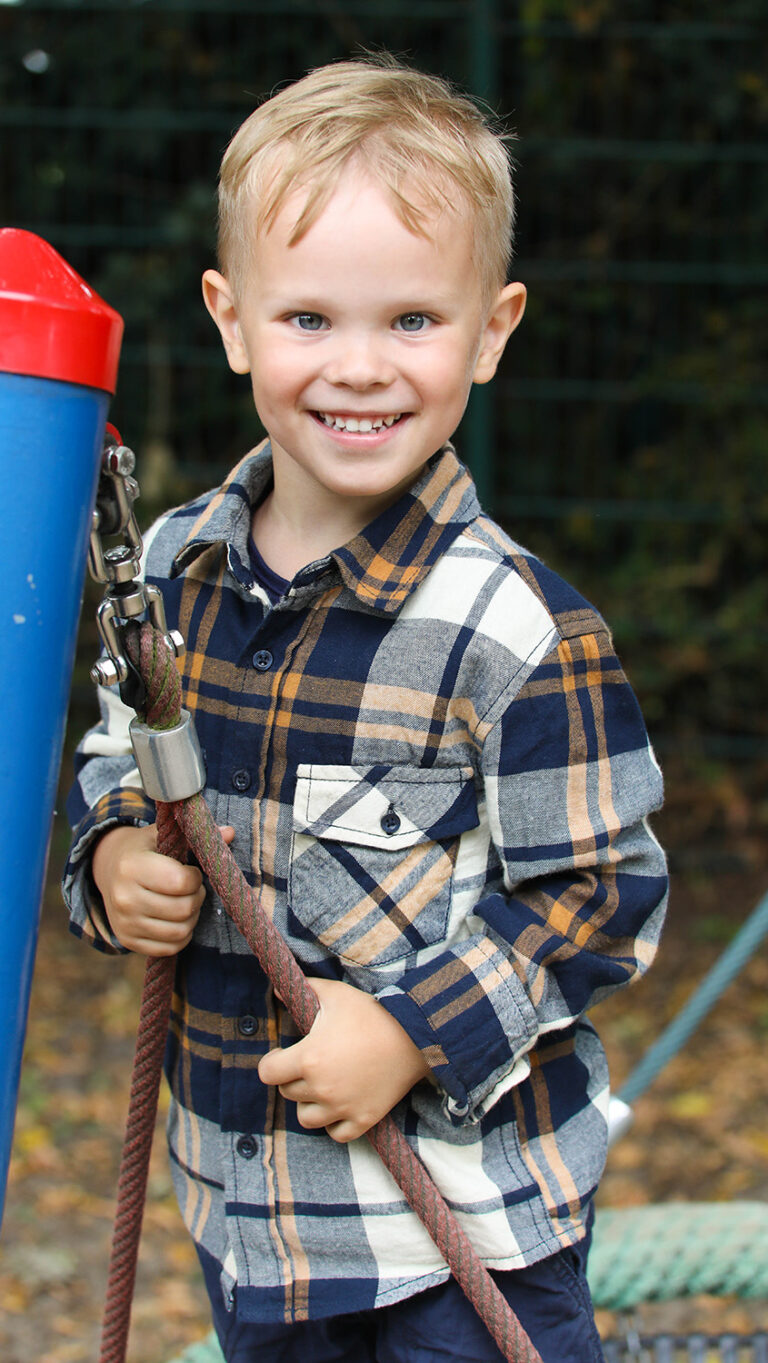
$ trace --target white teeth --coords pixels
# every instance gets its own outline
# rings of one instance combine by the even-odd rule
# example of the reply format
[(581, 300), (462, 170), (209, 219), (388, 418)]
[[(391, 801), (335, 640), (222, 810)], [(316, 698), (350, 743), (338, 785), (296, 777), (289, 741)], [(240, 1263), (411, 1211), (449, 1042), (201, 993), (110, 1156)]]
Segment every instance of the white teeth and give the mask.
[(399, 420), (402, 414), (398, 413), (389, 416), (373, 418), (356, 418), (352, 417), (346, 418), (325, 413), (318, 413), (323, 423), (330, 428), (351, 433), (370, 433), (374, 431), (379, 431), (384, 427), (389, 428)]

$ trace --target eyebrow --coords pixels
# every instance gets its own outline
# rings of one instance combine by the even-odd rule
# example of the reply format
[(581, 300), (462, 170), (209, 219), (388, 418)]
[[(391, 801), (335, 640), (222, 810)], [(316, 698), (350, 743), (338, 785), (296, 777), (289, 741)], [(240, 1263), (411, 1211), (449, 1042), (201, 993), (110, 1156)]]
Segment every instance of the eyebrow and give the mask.
[[(429, 298), (422, 296), (404, 296), (398, 299), (382, 299), (376, 306), (378, 311), (394, 317), (411, 314), (440, 314), (450, 309), (454, 301), (449, 295), (442, 294)], [(279, 295), (272, 297), (267, 293), (264, 298), (269, 308), (279, 313), (315, 313), (326, 315), (333, 312), (337, 306), (334, 299), (311, 294)]]

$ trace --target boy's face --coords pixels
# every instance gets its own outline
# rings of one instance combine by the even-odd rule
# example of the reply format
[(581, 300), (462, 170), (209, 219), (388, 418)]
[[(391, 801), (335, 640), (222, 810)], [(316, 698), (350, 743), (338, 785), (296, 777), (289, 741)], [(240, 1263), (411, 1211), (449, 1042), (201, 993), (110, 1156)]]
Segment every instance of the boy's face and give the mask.
[(230, 365), (237, 372), (250, 372), (256, 409), (272, 443), (276, 490), (282, 485), (320, 516), (333, 498), (359, 501), (363, 524), (406, 490), (429, 459), (454, 432), (464, 411), (472, 383), (491, 379), (508, 336), (521, 317), (526, 295), (522, 285), (508, 285), (490, 307), (484, 307), (479, 276), (473, 258), (469, 215), (447, 210), (428, 223), (429, 236), (414, 235), (397, 215), (388, 193), (367, 177), (348, 171), (314, 225), (293, 246), (288, 243), (304, 199), (298, 194), (286, 202), (270, 229), (259, 237), (239, 304), (221, 275), (209, 270), (204, 279), (205, 300), (221, 331)]

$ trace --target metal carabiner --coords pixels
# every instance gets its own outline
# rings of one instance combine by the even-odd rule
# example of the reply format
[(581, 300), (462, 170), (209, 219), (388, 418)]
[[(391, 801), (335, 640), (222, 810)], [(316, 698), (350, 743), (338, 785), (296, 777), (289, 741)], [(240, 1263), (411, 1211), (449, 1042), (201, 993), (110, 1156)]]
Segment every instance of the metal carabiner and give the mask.
[[(179, 631), (168, 631), (162, 595), (158, 588), (139, 580), (143, 545), (133, 506), (139, 495), (139, 485), (134, 477), (135, 455), (122, 441), (115, 428), (108, 425), (104, 440), (101, 469), (91, 531), (88, 564), (91, 576), (107, 588), (97, 611), (97, 626), (105, 654), (91, 668), (91, 679), (97, 684), (106, 686), (119, 685), (121, 698), (130, 708), (143, 710), (145, 698), (144, 685), (123, 644), (123, 634), (127, 624), (147, 619), (159, 630), (169, 648), (178, 656), (184, 651), (184, 641)], [(120, 536), (120, 542), (109, 548), (104, 547), (104, 536)]]

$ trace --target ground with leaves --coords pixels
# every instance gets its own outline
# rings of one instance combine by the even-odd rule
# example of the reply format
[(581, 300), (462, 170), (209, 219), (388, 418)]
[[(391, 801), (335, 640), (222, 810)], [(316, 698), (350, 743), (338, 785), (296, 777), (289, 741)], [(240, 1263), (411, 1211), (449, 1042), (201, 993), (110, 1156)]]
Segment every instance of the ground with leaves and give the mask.
[[(44, 906), (0, 1256), (0, 1356), (4, 1363), (91, 1363), (98, 1355), (99, 1326), (142, 965), (137, 959), (109, 961), (69, 936), (53, 876)], [(637, 1104), (634, 1128), (612, 1151), (600, 1196), (603, 1205), (622, 1206), (678, 1200), (768, 1199), (768, 946), (758, 952), (685, 1048)], [(617, 1088), (705, 974), (739, 924), (768, 888), (768, 857), (763, 836), (766, 811), (721, 780), (718, 796), (689, 787), (663, 815), (660, 832), (679, 853), (668, 927), (657, 964), (643, 983), (604, 1004), (595, 1018), (607, 1045)], [(130, 1363), (165, 1363), (210, 1328), (200, 1276), (174, 1202), (161, 1136), (154, 1148), (131, 1341)], [(768, 1329), (768, 1304), (699, 1299), (642, 1310), (640, 1328)], [(691, 853), (691, 830), (712, 828), (714, 832)], [(605, 1312), (599, 1319), (604, 1334), (617, 1328), (617, 1322)], [(51, 859), (55, 869), (61, 855), (61, 831)]]

